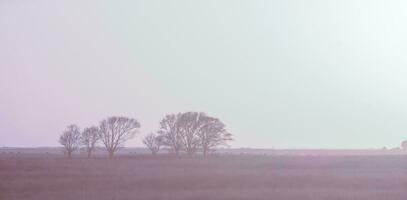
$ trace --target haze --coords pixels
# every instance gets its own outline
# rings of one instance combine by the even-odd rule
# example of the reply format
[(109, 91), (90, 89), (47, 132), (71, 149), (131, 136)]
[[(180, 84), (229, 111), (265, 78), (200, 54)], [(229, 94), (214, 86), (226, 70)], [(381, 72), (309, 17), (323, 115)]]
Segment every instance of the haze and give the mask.
[[(100, 120), (112, 115), (123, 115), (137, 118), (142, 124), (140, 137), (158, 128), (158, 123), (165, 114), (189, 111), (203, 111), (224, 121), (229, 131), (234, 134), (235, 141), (231, 143), (232, 147), (291, 148), (369, 148), (394, 147), (407, 137), (407, 78), (407, 56), (406, 2), (402, 1), (359, 0), (303, 1), (286, 0), (282, 1), (187, 1), (89, 1), (22, 1), (0, 0), (0, 146), (58, 146), (58, 137), (68, 124), (77, 123), (81, 128), (98, 124)], [(140, 139), (128, 142), (126, 146), (141, 146)]]

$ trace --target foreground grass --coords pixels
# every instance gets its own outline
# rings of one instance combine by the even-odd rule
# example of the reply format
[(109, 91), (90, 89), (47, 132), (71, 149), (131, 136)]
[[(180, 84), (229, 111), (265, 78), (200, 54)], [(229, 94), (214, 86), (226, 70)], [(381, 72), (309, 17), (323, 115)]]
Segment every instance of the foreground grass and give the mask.
[(320, 157), (302, 156), (284, 156), (276, 157), (254, 156), (229, 156), (211, 157), (206, 159), (198, 158), (177, 158), (165, 156), (155, 157), (150, 156), (120, 157), (112, 159), (102, 158), (87, 159), (83, 158), (68, 159), (52, 156), (32, 156), (31, 155), (0, 156), (0, 199), (82, 200), (173, 199), (179, 200), (188, 199), (237, 199), (318, 200), (322, 199), (343, 200), (407, 200), (407, 157), (399, 156), (331, 156)]

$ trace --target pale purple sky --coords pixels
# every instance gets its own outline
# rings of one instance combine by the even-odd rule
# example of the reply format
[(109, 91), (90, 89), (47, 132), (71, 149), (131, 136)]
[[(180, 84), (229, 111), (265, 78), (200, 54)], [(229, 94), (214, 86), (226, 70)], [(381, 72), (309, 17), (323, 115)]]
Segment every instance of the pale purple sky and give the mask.
[(221, 119), (235, 136), (233, 147), (321, 148), (378, 148), (383, 146), (394, 147), (407, 137), (407, 87), (406, 28), (407, 15), (403, 8), (407, 6), (403, 1), (324, 1), (320, 0), (300, 1), (211, 1), (102, 1), (53, 1), (49, 0), (27, 1), (0, 0), (0, 146), (58, 146), (57, 138), (67, 125), (75, 122), (82, 128), (98, 124), (101, 119), (114, 115), (124, 115), (138, 119), (142, 125), (139, 137), (127, 143), (128, 146), (141, 146), (142, 135), (158, 129), (158, 123), (165, 114), (188, 111), (203, 111)]

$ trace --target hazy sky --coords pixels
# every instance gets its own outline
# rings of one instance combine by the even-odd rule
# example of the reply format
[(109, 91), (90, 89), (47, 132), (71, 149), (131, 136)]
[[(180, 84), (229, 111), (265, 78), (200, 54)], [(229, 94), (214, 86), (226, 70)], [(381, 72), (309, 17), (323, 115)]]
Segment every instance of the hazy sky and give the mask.
[(77, 123), (81, 128), (98, 124), (101, 119), (113, 115), (123, 115), (137, 118), (143, 125), (138, 138), (128, 142), (128, 146), (140, 146), (143, 134), (157, 130), (160, 119), (167, 113), (190, 111), (203, 111), (224, 121), (234, 136), (233, 147), (322, 148), (373, 148), (398, 146), (403, 139), (407, 139), (407, 14), (405, 1), (357, 0), (289, 0), (241, 1), (203, 0), (199, 1), (183, 0), (106, 1), (0, 0), (0, 146), (56, 146), (59, 135), (69, 123)]

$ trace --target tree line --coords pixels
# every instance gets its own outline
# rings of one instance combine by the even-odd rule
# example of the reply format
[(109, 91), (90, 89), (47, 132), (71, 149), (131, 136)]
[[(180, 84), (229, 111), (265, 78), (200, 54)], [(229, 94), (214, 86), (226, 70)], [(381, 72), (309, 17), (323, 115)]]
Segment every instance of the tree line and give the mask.
[[(205, 113), (201, 112), (184, 112), (186, 113), (170, 114), (165, 116), (160, 122), (158, 131), (148, 134), (143, 140), (143, 142), (153, 155), (158, 153), (162, 147), (166, 147), (170, 152), (178, 156), (182, 153), (186, 153), (188, 155), (192, 155), (198, 152), (202, 152), (203, 156), (206, 157), (210, 151), (219, 146), (226, 145), (228, 141), (232, 140), (232, 134), (226, 131), (225, 124), (217, 118), (209, 116)], [(83, 148), (87, 153), (90, 158), (96, 147), (101, 143), (108, 153), (109, 157), (113, 157), (116, 152), (122, 147), (126, 141), (135, 137), (141, 125), (136, 119), (125, 117), (110, 117), (101, 121), (98, 126), (93, 126), (85, 128), (82, 132), (78, 126), (74, 124), (67, 126), (66, 130), (60, 135), (59, 142), (63, 147), (68, 157), (71, 159), (73, 152)]]

